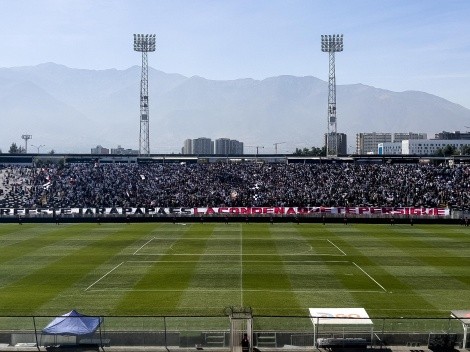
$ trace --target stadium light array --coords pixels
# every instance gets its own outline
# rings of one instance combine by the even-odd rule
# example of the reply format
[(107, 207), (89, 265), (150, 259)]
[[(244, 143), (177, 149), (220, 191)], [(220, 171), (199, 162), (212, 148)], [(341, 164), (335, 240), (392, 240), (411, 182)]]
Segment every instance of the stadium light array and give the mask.
[(156, 35), (154, 34), (134, 34), (134, 50), (140, 52), (151, 52), (155, 51), (156, 47)]
[(339, 52), (343, 51), (343, 34), (340, 35), (338, 34), (334, 35), (321, 35), (321, 46), (322, 52)]

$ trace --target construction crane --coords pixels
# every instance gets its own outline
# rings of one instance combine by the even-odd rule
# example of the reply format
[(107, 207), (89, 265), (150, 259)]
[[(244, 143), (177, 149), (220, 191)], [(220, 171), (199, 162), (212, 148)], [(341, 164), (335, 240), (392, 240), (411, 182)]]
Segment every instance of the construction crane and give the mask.
[(284, 144), (288, 142), (275, 142), (277, 143), (273, 143), (273, 144), (275, 148), (275, 154), (277, 154), (278, 148), (276, 147), (280, 144)]
[(264, 149), (264, 146), (246, 146), (244, 147), (251, 148), (256, 148), (256, 156), (258, 156), (259, 150), (260, 148)]
[(248, 146), (250, 145), (244, 147), (251, 148), (256, 148), (256, 154), (260, 153), (259, 152), (260, 147), (261, 148), (264, 149), (264, 146)]

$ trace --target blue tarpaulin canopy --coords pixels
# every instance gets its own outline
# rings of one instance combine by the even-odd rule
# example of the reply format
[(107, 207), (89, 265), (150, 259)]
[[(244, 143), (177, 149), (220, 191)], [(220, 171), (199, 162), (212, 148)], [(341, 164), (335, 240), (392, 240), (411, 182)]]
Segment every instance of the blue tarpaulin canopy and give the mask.
[(73, 336), (90, 334), (94, 333), (101, 323), (100, 317), (86, 316), (81, 314), (74, 310), (73, 310), (61, 316), (56, 318), (45, 327), (42, 331), (44, 334), (61, 335), (73, 335)]

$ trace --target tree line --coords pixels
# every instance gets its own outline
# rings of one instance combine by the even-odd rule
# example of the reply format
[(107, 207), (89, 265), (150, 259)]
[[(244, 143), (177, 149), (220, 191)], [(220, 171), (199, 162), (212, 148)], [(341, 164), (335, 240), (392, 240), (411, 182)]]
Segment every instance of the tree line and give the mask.
[[(24, 147), (20, 146), (18, 146), (14, 141), (10, 146), (8, 153), (13, 154), (24, 154), (26, 153), (26, 149)], [(52, 148), (52, 150), (47, 153), (49, 154), (55, 154), (55, 152)], [(0, 148), (0, 154), (2, 154), (2, 150)]]

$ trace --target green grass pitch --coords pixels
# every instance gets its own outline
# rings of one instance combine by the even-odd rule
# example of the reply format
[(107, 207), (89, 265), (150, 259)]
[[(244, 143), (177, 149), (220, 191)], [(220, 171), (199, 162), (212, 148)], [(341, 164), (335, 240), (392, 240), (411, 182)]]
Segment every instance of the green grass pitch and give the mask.
[(364, 307), (372, 317), (447, 317), (452, 309), (470, 309), (470, 228), (461, 226), (409, 225), (276, 224), (236, 223), (174, 224), (170, 223), (92, 224), (26, 224), (0, 224), (0, 316), (19, 315), (56, 315), (75, 309), (86, 314), (113, 315), (220, 315), (227, 306), (252, 307), (255, 315), (308, 315), (308, 307)]

